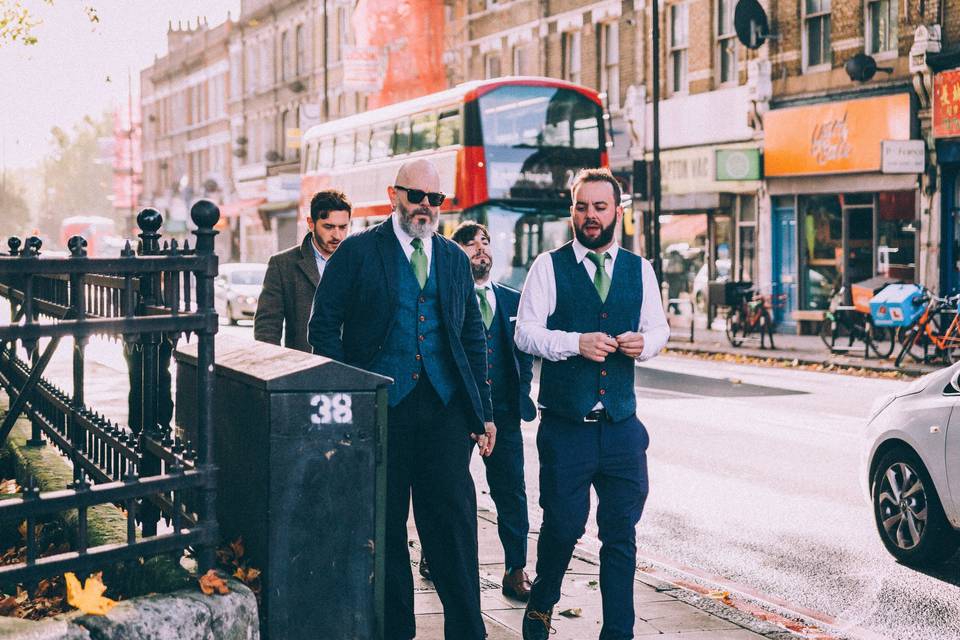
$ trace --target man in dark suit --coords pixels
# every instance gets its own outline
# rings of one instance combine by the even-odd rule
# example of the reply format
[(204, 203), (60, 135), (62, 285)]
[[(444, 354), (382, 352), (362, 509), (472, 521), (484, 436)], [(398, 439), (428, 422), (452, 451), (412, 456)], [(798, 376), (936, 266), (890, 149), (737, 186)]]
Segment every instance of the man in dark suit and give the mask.
[(497, 508), (499, 536), (504, 550), (505, 572), (502, 583), (503, 594), (524, 602), (529, 598), (531, 583), (525, 571), (529, 525), (524, 475), (523, 439), (520, 429), (520, 420), (530, 421), (536, 418), (536, 408), (530, 397), (533, 358), (515, 347), (513, 338), (520, 293), (510, 288), (491, 281), (492, 260), (489, 231), (482, 224), (466, 220), (455, 231), (452, 238), (469, 256), (477, 299), (486, 331), (488, 368), (487, 381), (490, 385), (497, 431), (497, 447), (492, 455), (484, 459), (490, 494)]
[(284, 347), (311, 352), (307, 337), (307, 325), (316, 290), (328, 261), (348, 233), (352, 209), (350, 201), (341, 191), (325, 190), (315, 194), (311, 200), (310, 213), (307, 219), (308, 233), (300, 244), (272, 256), (269, 261), (254, 320), (254, 339), (279, 345), (283, 334)]
[(385, 575), (386, 606), (385, 617), (386, 638), (407, 640), (416, 636), (412, 579), (406, 529), (411, 494), (417, 527), (444, 612), (445, 639), (481, 640), (486, 636), (480, 608), (475, 486), (468, 470), (474, 440), (485, 457), (493, 451), (496, 434), (486, 373), (486, 342), (468, 259), (458, 246), (436, 233), (443, 196), (439, 191), (439, 175), (431, 163), (421, 160), (405, 163), (387, 192), (394, 211), (388, 220), (347, 238), (331, 259), (317, 292), (309, 325), (309, 341), (315, 353), (393, 378), (388, 395), (388, 419)]

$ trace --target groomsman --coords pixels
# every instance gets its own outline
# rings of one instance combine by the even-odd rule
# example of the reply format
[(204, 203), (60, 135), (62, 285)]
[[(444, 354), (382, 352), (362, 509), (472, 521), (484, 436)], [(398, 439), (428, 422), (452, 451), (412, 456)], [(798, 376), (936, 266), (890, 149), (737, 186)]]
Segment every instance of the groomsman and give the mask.
[(525, 571), (529, 525), (524, 476), (523, 438), (520, 429), (520, 420), (529, 421), (536, 419), (536, 407), (530, 398), (533, 358), (515, 347), (513, 339), (520, 294), (511, 288), (491, 282), (492, 258), (489, 233), (485, 226), (473, 221), (465, 221), (455, 231), (452, 238), (468, 255), (476, 288), (476, 294), (486, 334), (488, 368), (487, 381), (491, 388), (495, 424), (497, 428), (497, 446), (492, 454), (485, 458), (487, 480), (498, 515), (498, 532), (504, 551), (505, 572), (502, 583), (503, 595), (522, 601), (529, 599), (531, 583)]
[(670, 337), (656, 278), (650, 262), (617, 245), (615, 234), (622, 219), (619, 184), (608, 170), (582, 170), (573, 181), (571, 216), (575, 239), (556, 250), (539, 256), (529, 272), (519, 306), (516, 343), (523, 351), (543, 358), (540, 381), (541, 420), (537, 440), (540, 465), (540, 500), (543, 516), (534, 582), (522, 625), (523, 640), (548, 640), (553, 608), (560, 598), (561, 583), (578, 539), (583, 535), (590, 510), (591, 485), (596, 493), (603, 623), (600, 640), (626, 640), (634, 638), (634, 579), (636, 567), (636, 531), (648, 491), (646, 448), (650, 440), (644, 425), (636, 418), (635, 363), (654, 357)]

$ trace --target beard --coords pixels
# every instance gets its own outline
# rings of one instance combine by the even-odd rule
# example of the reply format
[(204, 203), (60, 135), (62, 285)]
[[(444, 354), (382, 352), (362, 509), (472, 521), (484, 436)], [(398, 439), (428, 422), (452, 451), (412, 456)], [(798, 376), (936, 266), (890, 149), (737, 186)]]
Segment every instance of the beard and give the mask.
[(586, 235), (581, 227), (574, 226), (575, 238), (585, 247), (589, 249), (597, 249), (606, 246), (613, 240), (617, 224), (617, 219), (615, 216), (608, 226), (602, 227), (600, 233), (595, 238), (591, 238)]
[(314, 241), (317, 247), (322, 251), (331, 254), (335, 252), (339, 245), (339, 242), (335, 243), (331, 242), (325, 242), (320, 236), (320, 235), (315, 232), (313, 234)]
[(474, 262), (472, 259), (470, 263), (473, 277), (475, 281), (481, 281), (487, 278), (492, 268), (492, 262), (489, 258), (485, 261), (481, 262)]
[[(439, 214), (426, 207), (417, 206), (411, 210), (398, 201), (397, 206), (397, 211), (399, 224), (402, 230), (413, 238), (428, 239), (438, 229)], [(419, 222), (412, 219), (418, 215), (425, 215), (429, 219), (425, 222)]]

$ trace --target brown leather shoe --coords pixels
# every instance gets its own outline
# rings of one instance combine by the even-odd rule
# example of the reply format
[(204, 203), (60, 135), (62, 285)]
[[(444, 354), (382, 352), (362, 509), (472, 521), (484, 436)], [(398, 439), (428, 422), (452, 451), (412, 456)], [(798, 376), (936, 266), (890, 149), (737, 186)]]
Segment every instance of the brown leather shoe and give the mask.
[(522, 602), (527, 602), (530, 596), (530, 592), (532, 585), (527, 575), (523, 569), (517, 569), (504, 575), (502, 586), (502, 593), (506, 596)]
[(419, 573), (424, 579), (432, 581), (432, 580), (428, 564), (425, 558), (422, 555), (419, 566)]

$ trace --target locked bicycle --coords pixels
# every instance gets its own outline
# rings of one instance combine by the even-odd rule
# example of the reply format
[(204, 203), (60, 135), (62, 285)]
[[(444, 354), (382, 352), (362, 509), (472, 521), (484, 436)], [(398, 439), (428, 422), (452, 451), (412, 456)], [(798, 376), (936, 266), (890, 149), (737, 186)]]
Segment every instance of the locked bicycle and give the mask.
[(832, 353), (845, 353), (863, 348), (864, 358), (870, 359), (872, 353), (881, 358), (887, 358), (895, 351), (897, 332), (896, 328), (876, 326), (870, 313), (862, 311), (856, 307), (843, 304), (846, 288), (841, 286), (833, 291), (830, 303), (820, 327), (820, 338)]
[(948, 365), (956, 361), (960, 352), (960, 316), (957, 309), (960, 304), (960, 294), (944, 297), (935, 296), (924, 287), (921, 300), (925, 305), (924, 311), (914, 324), (901, 331), (900, 350), (895, 361), (895, 366), (900, 367), (907, 356), (917, 362), (928, 363), (939, 360)]
[(759, 340), (761, 349), (766, 349), (766, 341), (769, 340), (771, 350), (775, 348), (773, 334), (774, 322), (770, 312), (773, 305), (784, 300), (786, 296), (771, 296), (762, 294), (759, 289), (752, 287), (737, 290), (734, 294), (736, 298), (735, 303), (727, 314), (725, 331), (730, 344), (735, 347), (741, 346), (744, 342)]

